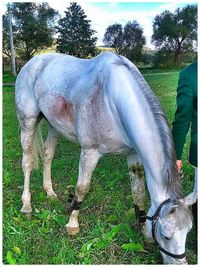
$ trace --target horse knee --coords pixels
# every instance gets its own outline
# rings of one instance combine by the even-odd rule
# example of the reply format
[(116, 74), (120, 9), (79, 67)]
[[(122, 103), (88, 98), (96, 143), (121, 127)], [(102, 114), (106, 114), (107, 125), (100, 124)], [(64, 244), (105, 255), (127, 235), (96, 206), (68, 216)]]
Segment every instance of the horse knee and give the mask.
[(129, 167), (129, 172), (130, 174), (134, 174), (134, 176), (135, 176), (139, 179), (143, 179), (144, 177), (144, 169), (143, 165), (138, 162), (137, 163), (130, 166)]

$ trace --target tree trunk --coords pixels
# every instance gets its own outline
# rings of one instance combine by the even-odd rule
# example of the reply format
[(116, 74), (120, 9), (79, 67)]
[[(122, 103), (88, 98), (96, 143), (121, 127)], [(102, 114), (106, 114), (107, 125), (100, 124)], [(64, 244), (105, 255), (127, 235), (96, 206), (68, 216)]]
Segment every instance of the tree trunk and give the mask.
[(178, 65), (180, 65), (181, 61), (180, 55), (181, 49), (181, 43), (183, 42), (178, 42), (178, 45), (174, 55), (174, 63)]
[(10, 40), (11, 54), (11, 58), (12, 72), (15, 77), (17, 75), (16, 71), (15, 60), (15, 54), (14, 45), (13, 38), (12, 23), (12, 16), (10, 7), (8, 7), (9, 24), (9, 36)]

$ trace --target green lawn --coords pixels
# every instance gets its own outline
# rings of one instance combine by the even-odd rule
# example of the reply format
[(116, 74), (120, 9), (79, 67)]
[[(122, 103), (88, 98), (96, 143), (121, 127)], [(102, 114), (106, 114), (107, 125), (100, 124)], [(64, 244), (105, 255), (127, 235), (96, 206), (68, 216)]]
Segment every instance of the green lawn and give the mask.
[[(3, 89), (3, 141), (4, 145), (3, 156), (3, 235), (3, 260), (5, 264), (123, 264), (155, 264), (162, 263), (159, 251), (152, 245), (146, 244), (138, 229), (133, 227), (135, 220), (126, 160), (125, 156), (107, 156), (101, 159), (94, 173), (91, 188), (82, 205), (80, 216), (81, 233), (74, 237), (67, 236), (64, 226), (68, 220), (66, 212), (67, 201), (70, 190), (76, 183), (80, 150), (78, 145), (71, 143), (62, 137), (57, 147), (53, 165), (53, 183), (55, 191), (58, 195), (58, 200), (47, 199), (42, 187), (42, 169), (33, 172), (31, 181), (32, 203), (33, 212), (31, 217), (26, 217), (20, 213), (23, 184), (23, 176), (21, 166), (21, 156), (22, 152), (20, 143), (18, 122), (15, 114), (14, 95), (14, 88), (6, 86)], [(178, 78), (177, 72), (165, 75), (146, 75), (146, 80), (159, 98), (162, 104), (171, 124), (175, 110), (176, 87)], [(187, 163), (188, 142), (184, 152), (184, 170), (185, 174), (184, 183), (185, 194), (192, 190), (193, 170)], [(194, 230), (188, 235), (187, 250), (189, 264), (196, 264), (197, 260), (194, 250)], [(127, 243), (139, 244), (132, 247), (132, 250), (125, 248)]]
[(3, 79), (3, 83), (14, 83), (16, 79), (17, 78), (11, 75), (9, 74), (11, 73), (7, 72), (5, 74), (4, 72)]

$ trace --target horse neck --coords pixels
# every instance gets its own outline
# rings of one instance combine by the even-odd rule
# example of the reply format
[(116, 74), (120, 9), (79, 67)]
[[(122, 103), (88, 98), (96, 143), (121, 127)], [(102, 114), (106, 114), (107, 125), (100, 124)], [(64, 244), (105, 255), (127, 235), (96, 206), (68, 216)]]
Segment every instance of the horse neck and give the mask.
[[(171, 196), (163, 182), (166, 173), (167, 159), (160, 131), (151, 108), (138, 82), (128, 70), (124, 68), (120, 69), (119, 75), (115, 69), (115, 77), (119, 77), (117, 82), (113, 91), (113, 97), (125, 134), (125, 139), (129, 145), (135, 149), (140, 156), (144, 165), (145, 171), (147, 178), (147, 184), (150, 195), (152, 207), (157, 208), (159, 204)], [(123, 92), (121, 88), (127, 88)], [(163, 127), (168, 127), (167, 124)]]
[[(172, 196), (165, 185), (163, 184), (162, 179), (163, 175), (161, 171), (159, 177), (156, 176), (154, 170), (153, 173), (148, 170), (146, 172), (146, 177), (148, 190), (150, 195), (151, 203), (151, 208), (154, 212), (156, 210), (161, 203), (170, 198), (172, 198)], [(159, 173), (159, 172), (160, 171), (156, 172)]]

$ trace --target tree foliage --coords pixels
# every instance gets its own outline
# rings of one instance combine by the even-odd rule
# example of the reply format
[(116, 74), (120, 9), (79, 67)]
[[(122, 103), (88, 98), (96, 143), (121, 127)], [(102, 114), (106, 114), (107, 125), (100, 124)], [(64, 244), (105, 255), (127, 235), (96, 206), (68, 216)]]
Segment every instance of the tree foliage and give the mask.
[[(13, 28), (15, 47), (15, 49), (20, 58), (28, 60), (39, 50), (49, 47), (53, 44), (54, 24), (55, 19), (57, 15), (57, 13), (54, 9), (50, 8), (48, 4), (46, 3), (39, 4), (35, 3), (27, 3), (12, 3), (11, 7), (12, 11), (13, 19), (14, 23)], [(9, 46), (7, 46), (7, 38), (6, 34), (7, 26), (7, 13), (4, 17), (4, 22), (3, 27), (4, 37), (3, 49), (4, 51), (9, 50)]]
[(10, 58), (11, 56), (11, 52), (9, 40), (9, 27), (8, 14), (7, 12), (4, 16), (3, 14), (3, 53)]
[(123, 40), (123, 28), (121, 24), (116, 24), (118, 23), (111, 25), (107, 27), (106, 32), (105, 32), (103, 41), (106, 46), (111, 46), (109, 47), (115, 48), (117, 53), (121, 53), (122, 46)]
[(138, 25), (137, 21), (132, 21), (134, 22), (129, 22), (125, 25), (124, 29), (123, 40), (123, 47), (122, 49), (123, 53), (127, 58), (136, 60), (137, 61), (141, 60), (142, 55), (142, 51), (143, 45), (146, 43), (145, 38), (143, 35), (143, 30), (139, 24)]
[(167, 52), (173, 54), (173, 59), (175, 63), (179, 64), (181, 60), (181, 54), (193, 50), (194, 41), (198, 40), (197, 39), (197, 5), (188, 5), (181, 9), (179, 8), (173, 13), (167, 10), (158, 15), (154, 18), (153, 25), (153, 30), (152, 41), (158, 50), (159, 50), (160, 56), (163, 54), (163, 57), (168, 57)]
[(59, 20), (57, 28), (59, 35), (57, 39), (57, 51), (79, 57), (89, 57), (95, 55), (96, 52), (95, 45), (97, 38), (93, 36), (95, 31), (91, 29), (90, 20), (88, 20), (86, 15), (83, 9), (76, 2), (72, 2), (65, 12), (65, 17)]
[(143, 30), (141, 26), (139, 25), (137, 21), (132, 21), (134, 22), (128, 22), (123, 28), (121, 24), (115, 24), (108, 26), (104, 35), (104, 37), (103, 42), (111, 47), (115, 48), (117, 52), (125, 56), (131, 60), (136, 61), (140, 61), (142, 57), (142, 50), (143, 46), (145, 43), (145, 38), (143, 34)]

